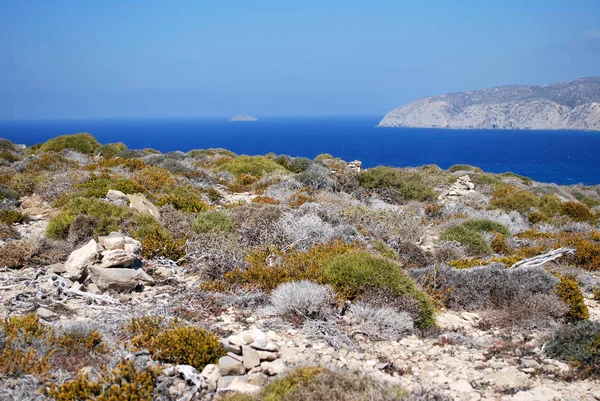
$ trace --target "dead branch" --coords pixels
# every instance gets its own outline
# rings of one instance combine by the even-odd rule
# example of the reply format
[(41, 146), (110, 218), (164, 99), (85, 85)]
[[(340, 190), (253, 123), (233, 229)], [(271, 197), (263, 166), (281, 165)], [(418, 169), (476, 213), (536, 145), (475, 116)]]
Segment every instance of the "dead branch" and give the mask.
[(543, 254), (526, 259), (520, 261), (513, 264), (510, 268), (523, 267), (534, 267), (541, 266), (551, 261), (555, 260), (568, 254), (575, 254), (575, 249), (567, 247), (561, 247), (561, 248), (553, 250)]

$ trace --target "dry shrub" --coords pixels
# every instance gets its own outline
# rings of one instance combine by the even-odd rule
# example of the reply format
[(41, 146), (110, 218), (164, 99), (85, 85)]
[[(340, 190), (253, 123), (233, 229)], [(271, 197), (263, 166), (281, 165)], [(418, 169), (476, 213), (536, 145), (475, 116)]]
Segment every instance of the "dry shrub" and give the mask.
[(94, 237), (94, 231), (98, 223), (99, 219), (97, 218), (85, 215), (78, 215), (70, 224), (67, 238), (69, 242), (76, 246), (83, 244), (87, 242)]
[(19, 241), (14, 241), (6, 243), (0, 250), (0, 267), (17, 268), (26, 267), (36, 248), (34, 243), (30, 240), (21, 240)]
[(20, 236), (19, 232), (14, 229), (11, 225), (3, 223), (0, 223), (0, 240), (14, 239), (18, 239), (21, 237)]
[(333, 295), (333, 290), (328, 286), (319, 284), (304, 280), (284, 283), (275, 288), (270, 296), (271, 312), (278, 315), (284, 316), (293, 314), (301, 318), (326, 318), (331, 312), (331, 302)]
[(414, 332), (414, 322), (411, 316), (407, 312), (399, 311), (394, 308), (388, 306), (378, 307), (365, 303), (358, 302), (350, 306), (345, 316), (346, 322), (350, 324), (352, 329), (366, 334), (371, 338), (392, 341), (397, 341), (405, 336)]
[(276, 229), (277, 223), (281, 216), (281, 208), (275, 205), (257, 204), (248, 204), (231, 209), (231, 217), (235, 224), (239, 233), (241, 242), (249, 246), (260, 246), (273, 245), (277, 236)]
[(366, 287), (362, 289), (359, 300), (364, 303), (378, 307), (389, 307), (399, 311), (406, 312), (415, 320), (419, 319), (420, 313), (421, 313), (419, 303), (414, 297), (408, 296), (396, 296), (392, 290), (383, 288), (372, 288)]
[(183, 211), (176, 209), (172, 204), (168, 204), (160, 208), (160, 220), (163, 227), (175, 238), (185, 238), (191, 231), (190, 218)]
[(235, 269), (245, 265), (245, 261), (247, 249), (241, 244), (236, 235), (224, 235), (219, 232), (210, 232), (199, 235), (196, 235), (190, 242), (189, 240), (187, 247), (191, 265), (196, 267), (201, 270), (203, 277), (208, 280), (221, 280), (225, 274), (230, 272)]
[(557, 326), (561, 320), (566, 316), (569, 311), (569, 307), (558, 297), (552, 294), (537, 294), (525, 299), (513, 300), (506, 305), (499, 309), (487, 311), (482, 318), (481, 326), (485, 328), (490, 328), (523, 329), (527, 330), (538, 329), (545, 329)]
[(392, 241), (390, 244), (391, 248), (398, 254), (400, 259), (403, 263), (402, 266), (407, 269), (414, 268), (421, 268), (430, 264), (431, 260), (431, 256), (415, 243), (407, 241)]

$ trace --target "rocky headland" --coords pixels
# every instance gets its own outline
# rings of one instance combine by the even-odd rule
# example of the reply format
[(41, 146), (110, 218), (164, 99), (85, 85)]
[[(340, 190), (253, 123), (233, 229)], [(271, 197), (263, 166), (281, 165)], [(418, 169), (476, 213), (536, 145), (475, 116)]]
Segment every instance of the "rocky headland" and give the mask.
[(462, 129), (521, 129), (544, 130), (600, 130), (600, 77), (592, 77), (540, 86), (506, 86), (474, 91), (440, 95), (419, 99), (399, 107), (387, 113), (377, 126), (384, 127), (447, 128)]

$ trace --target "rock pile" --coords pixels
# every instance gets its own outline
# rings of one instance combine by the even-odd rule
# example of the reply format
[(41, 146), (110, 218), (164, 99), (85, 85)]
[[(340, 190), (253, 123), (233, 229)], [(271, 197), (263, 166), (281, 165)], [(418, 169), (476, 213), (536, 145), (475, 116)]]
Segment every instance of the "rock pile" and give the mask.
[(82, 247), (72, 252), (63, 267), (63, 276), (74, 282), (72, 288), (79, 290), (83, 284), (87, 284), (87, 289), (103, 291), (110, 290), (121, 292), (130, 291), (139, 285), (146, 283), (152, 283), (153, 279), (141, 268), (141, 263), (139, 254), (141, 250), (141, 244), (136, 240), (117, 232), (112, 232), (109, 236), (99, 237), (98, 243), (93, 239)]
[(446, 198), (454, 198), (470, 194), (475, 192), (475, 185), (471, 181), (469, 175), (465, 175), (458, 178), (456, 182), (450, 186), (450, 188), (442, 193), (439, 198), (441, 199)]
[(362, 170), (362, 162), (358, 160), (351, 161), (353, 162), (348, 163), (348, 168), (354, 172), (356, 173), (360, 173)]
[(286, 364), (280, 358), (279, 347), (275, 342), (278, 337), (274, 332), (265, 333), (258, 329), (254, 328), (220, 340), (228, 352), (226, 356), (220, 358), (217, 365), (207, 365), (202, 373), (209, 390), (230, 391), (235, 391), (247, 393), (253, 393), (260, 390), (260, 386), (264, 385), (269, 377), (284, 373)]

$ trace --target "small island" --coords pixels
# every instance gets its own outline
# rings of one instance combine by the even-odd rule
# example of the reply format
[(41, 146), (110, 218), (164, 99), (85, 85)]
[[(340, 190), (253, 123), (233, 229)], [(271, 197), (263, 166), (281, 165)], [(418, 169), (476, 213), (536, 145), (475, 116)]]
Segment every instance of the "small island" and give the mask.
[(255, 117), (247, 115), (237, 115), (232, 118), (228, 121), (242, 122), (253, 121), (257, 121), (259, 120)]

